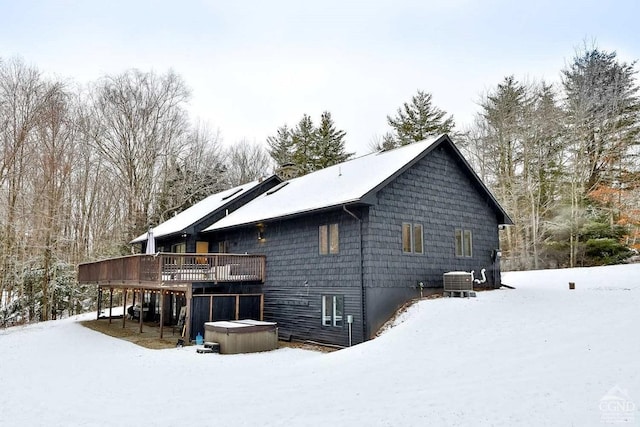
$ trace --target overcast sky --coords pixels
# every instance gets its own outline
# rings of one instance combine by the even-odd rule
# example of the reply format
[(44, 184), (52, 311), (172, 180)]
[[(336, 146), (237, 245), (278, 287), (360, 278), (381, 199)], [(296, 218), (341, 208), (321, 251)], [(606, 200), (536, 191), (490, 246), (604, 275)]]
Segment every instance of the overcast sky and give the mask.
[(347, 149), (364, 155), (373, 137), (389, 131), (385, 119), (420, 89), (432, 93), (437, 106), (452, 114), (461, 129), (471, 122), (480, 95), (512, 73), (519, 79), (558, 81), (559, 73), (584, 40), (595, 41), (601, 49), (617, 51), (621, 60), (630, 61), (640, 58), (640, 1), (498, 1), (402, 1), (294, 1), (180, 1), (0, 0), (0, 59), (18, 55), (42, 71), (83, 83), (131, 68), (164, 72), (171, 67), (181, 75), (192, 91), (190, 107), (193, 118), (198, 118), (219, 129), (227, 145), (244, 138), (261, 143), (282, 124), (295, 125), (305, 112), (317, 121), (322, 111), (330, 110), (338, 127), (347, 131)]

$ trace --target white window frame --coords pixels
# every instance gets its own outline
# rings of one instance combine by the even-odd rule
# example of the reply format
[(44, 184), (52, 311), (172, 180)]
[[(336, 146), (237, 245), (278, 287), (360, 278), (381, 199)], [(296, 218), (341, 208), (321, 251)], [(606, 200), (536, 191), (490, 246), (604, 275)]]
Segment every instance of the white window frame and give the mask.
[(344, 321), (344, 295), (322, 295), (321, 300), (322, 307), (321, 312), (321, 322), (322, 326), (331, 327), (343, 327)]

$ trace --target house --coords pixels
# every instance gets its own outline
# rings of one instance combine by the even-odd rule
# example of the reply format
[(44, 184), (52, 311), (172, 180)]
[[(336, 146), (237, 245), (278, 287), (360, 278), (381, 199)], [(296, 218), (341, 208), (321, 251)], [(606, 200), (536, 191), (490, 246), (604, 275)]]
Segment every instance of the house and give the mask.
[[(214, 221), (195, 235), (197, 241), (207, 242), (209, 250), (205, 265), (210, 270), (213, 262), (228, 269), (228, 278), (246, 279), (253, 277), (249, 267), (235, 259), (220, 261), (225, 253), (263, 256), (265, 271), (260, 283), (227, 283), (229, 293), (236, 286), (254, 286), (247, 293), (261, 290), (260, 318), (278, 322), (281, 336), (345, 346), (370, 339), (400, 305), (424, 292), (437, 292), (442, 286), (443, 272), (487, 269), (486, 286), (500, 286), (498, 229), (505, 224), (511, 224), (511, 220), (465, 160), (447, 135), (395, 149), (367, 155), (303, 176), (271, 186)], [(203, 321), (214, 318), (216, 296), (208, 303), (196, 296), (201, 289), (206, 296), (217, 283), (204, 282), (191, 285), (190, 332), (192, 336), (203, 327)], [(226, 312), (228, 319), (239, 315), (238, 309)], [(171, 245), (181, 244), (178, 238)]]
[[(109, 308), (113, 307), (114, 293), (120, 294), (124, 312), (132, 295), (132, 305), (142, 331), (144, 321), (160, 323), (160, 337), (164, 326), (184, 327), (186, 337), (196, 337), (190, 326), (194, 323), (199, 324), (209, 320), (226, 320), (230, 318), (262, 318), (263, 295), (261, 290), (265, 274), (265, 258), (259, 255), (225, 255), (226, 249), (221, 247), (209, 248), (209, 242), (202, 238), (202, 230), (259, 195), (279, 184), (281, 180), (276, 175), (241, 185), (209, 196), (154, 228), (153, 233), (158, 253), (146, 256), (147, 232), (129, 243), (141, 245), (142, 253), (134, 255), (81, 264), (78, 273), (78, 282), (98, 284), (98, 318), (103, 305), (104, 293), (108, 292)], [(234, 274), (241, 268), (245, 274)], [(123, 328), (127, 320), (123, 317)], [(107, 317), (112, 318), (110, 309)], [(142, 308), (142, 315), (137, 314)]]

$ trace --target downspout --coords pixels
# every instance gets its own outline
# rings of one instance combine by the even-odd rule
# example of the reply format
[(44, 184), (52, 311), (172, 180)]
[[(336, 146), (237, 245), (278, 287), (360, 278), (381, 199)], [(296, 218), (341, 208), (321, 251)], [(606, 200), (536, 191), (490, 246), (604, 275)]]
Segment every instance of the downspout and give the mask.
[(343, 210), (355, 219), (360, 222), (362, 222), (362, 220), (352, 212), (347, 209), (345, 204), (344, 206), (343, 204)]
[(364, 259), (363, 252), (363, 220), (356, 215), (352, 212), (347, 209), (346, 205), (343, 205), (343, 210), (348, 214), (359, 222), (359, 236), (360, 240), (359, 244), (360, 250), (360, 285), (361, 289), (362, 317), (362, 325), (363, 341), (367, 341), (366, 326), (366, 313), (364, 277), (364, 267), (363, 263)]

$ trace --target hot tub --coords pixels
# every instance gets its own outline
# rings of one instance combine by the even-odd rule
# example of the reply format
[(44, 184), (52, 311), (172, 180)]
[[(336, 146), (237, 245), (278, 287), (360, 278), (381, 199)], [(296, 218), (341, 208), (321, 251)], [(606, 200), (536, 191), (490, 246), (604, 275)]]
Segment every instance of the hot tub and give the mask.
[(278, 348), (278, 336), (277, 323), (252, 320), (240, 320), (236, 321), (226, 321), (206, 322), (204, 341), (220, 343), (220, 353), (227, 354), (248, 353), (266, 351), (272, 350)]

